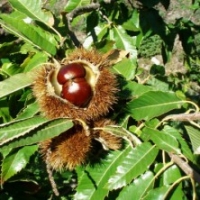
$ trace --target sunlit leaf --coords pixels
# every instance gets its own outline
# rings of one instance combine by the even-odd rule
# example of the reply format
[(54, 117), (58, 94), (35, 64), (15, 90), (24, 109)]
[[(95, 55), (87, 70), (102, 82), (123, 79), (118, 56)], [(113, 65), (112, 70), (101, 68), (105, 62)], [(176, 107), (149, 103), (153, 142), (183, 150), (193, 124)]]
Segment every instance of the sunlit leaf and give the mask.
[(19, 90), (27, 87), (32, 85), (33, 81), (33, 78), (32, 73), (20, 73), (15, 75), (14, 75), (7, 79), (4, 79), (6, 80), (0, 82), (0, 98), (4, 97), (15, 92)]
[(175, 137), (170, 135), (171, 134), (166, 134), (165, 132), (150, 128), (146, 127), (145, 129), (144, 127), (143, 134), (149, 135), (148, 136), (159, 148), (164, 150), (168, 152), (175, 152), (180, 154), (181, 152), (179, 148), (179, 144), (176, 138)]
[(174, 93), (157, 91), (149, 91), (140, 96), (136, 99), (133, 100), (127, 104), (126, 109), (131, 115), (134, 119), (139, 120), (143, 120), (141, 119), (147, 120), (159, 116), (172, 110), (180, 108), (183, 103)]
[(22, 119), (30, 118), (37, 114), (38, 113), (40, 109), (39, 110), (39, 106), (37, 102), (35, 102), (29, 105), (27, 105), (27, 107), (23, 109), (24, 110), (20, 112), (17, 117), (17, 120)]
[(152, 188), (154, 181), (154, 176), (152, 172), (151, 171), (147, 171), (147, 172), (136, 179), (129, 185), (128, 185), (125, 187), (123, 189), (120, 193), (116, 200), (133, 200), (133, 197), (135, 200), (139, 200), (141, 199), (145, 196), (149, 189), (153, 189)]
[[(71, 128), (73, 125), (72, 121), (67, 119), (55, 119), (57, 120), (52, 120), (45, 123), (46, 122), (40, 123), (42, 124), (37, 125), (37, 127), (32, 124), (31, 126), (30, 124), (28, 131), (25, 131), (20, 133), (16, 136), (14, 136), (10, 139), (6, 141), (1, 142), (1, 145), (3, 145), (0, 149), (4, 150), (7, 149), (19, 147), (27, 145), (31, 145), (48, 139), (55, 137)], [(40, 129), (36, 129), (34, 128), (40, 127)], [(22, 127), (23, 130), (26, 127)], [(20, 130), (17, 129), (19, 133)]]
[(71, 0), (67, 1), (67, 3), (65, 7), (65, 11), (68, 12), (72, 11), (73, 10), (78, 7), (83, 6), (90, 4), (90, 0)]
[(110, 177), (107, 184), (106, 185), (110, 190), (115, 189), (117, 189), (126, 185), (132, 181), (135, 178), (144, 172), (145, 172), (155, 159), (157, 155), (158, 151), (158, 149), (154, 146), (153, 146), (149, 143), (141, 143), (143, 144), (139, 145), (131, 151), (130, 152), (125, 158), (123, 162), (119, 165), (117, 167), (116, 173)]
[(165, 133), (173, 136), (177, 139), (180, 144), (180, 147), (182, 152), (187, 158), (193, 162), (195, 162), (194, 156), (188, 144), (185, 139), (184, 139), (182, 135), (178, 130), (173, 127), (166, 125), (163, 130)]
[(165, 186), (157, 188), (156, 188), (149, 191), (149, 193), (142, 199), (147, 200), (161, 200), (166, 199), (163, 197), (165, 197), (167, 193), (170, 186)]
[(86, 199), (91, 200), (104, 199), (107, 195), (109, 191), (109, 189), (105, 187), (107, 183), (110, 176), (115, 173), (116, 169), (118, 165), (121, 165), (121, 163), (132, 150), (132, 148), (128, 146), (127, 148), (122, 151), (115, 151), (108, 154), (105, 159), (102, 160), (101, 163), (97, 164), (94, 166), (88, 166), (84, 169), (80, 168), (77, 169), (78, 177), (78, 184), (74, 198), (74, 200), (84, 200)]
[(200, 142), (199, 138), (200, 134), (200, 130), (191, 126), (185, 126), (186, 129), (191, 141), (193, 150), (195, 154), (200, 154)]
[(126, 59), (126, 58), (124, 59), (120, 62), (118, 64), (114, 65), (113, 69), (119, 74), (121, 75), (128, 80), (132, 80), (133, 79), (135, 74), (136, 66), (130, 59)]
[(22, 39), (26, 42), (31, 44), (37, 48), (42, 49), (49, 53), (53, 55), (56, 53), (56, 45), (55, 47), (56, 41), (54, 37), (54, 36), (43, 29), (42, 29), (31, 24), (27, 24), (22, 20), (9, 16), (10, 15), (1, 14), (0, 17), (1, 18), (0, 23), (2, 26), (4, 28), (9, 32)]
[(30, 157), (37, 151), (38, 147), (39, 146), (36, 145), (32, 146), (26, 146), (22, 148), (16, 152), (13, 152), (10, 154), (4, 159), (3, 160), (1, 173), (1, 177), (2, 183), (9, 179), (11, 177), (16, 174), (24, 168), (29, 162)]
[(130, 37), (125, 31), (122, 26), (118, 26), (116, 27), (112, 27), (114, 28), (110, 30), (110, 39), (116, 42), (116, 44), (115, 42), (116, 48), (123, 49), (131, 53), (130, 54), (130, 55), (132, 59), (133, 59), (137, 58), (137, 54), (136, 45), (133, 38)]
[(47, 25), (48, 26), (52, 26), (54, 21), (53, 16), (49, 13), (43, 11), (42, 8), (42, 4), (43, 4), (42, 0), (36, 0), (32, 1), (28, 0), (9, 0), (9, 1), (14, 8), (24, 14), (33, 19), (41, 22)]

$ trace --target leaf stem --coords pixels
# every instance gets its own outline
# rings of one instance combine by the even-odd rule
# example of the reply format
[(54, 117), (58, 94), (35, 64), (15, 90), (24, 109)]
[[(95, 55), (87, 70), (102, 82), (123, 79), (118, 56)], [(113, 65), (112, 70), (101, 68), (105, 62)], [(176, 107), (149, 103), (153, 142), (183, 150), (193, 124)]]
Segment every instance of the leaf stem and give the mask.
[(182, 177), (175, 181), (169, 188), (167, 192), (164, 196), (163, 199), (166, 199), (169, 194), (171, 191), (171, 189), (172, 191), (174, 187), (178, 184), (184, 180), (189, 179), (190, 179), (190, 176), (186, 176)]

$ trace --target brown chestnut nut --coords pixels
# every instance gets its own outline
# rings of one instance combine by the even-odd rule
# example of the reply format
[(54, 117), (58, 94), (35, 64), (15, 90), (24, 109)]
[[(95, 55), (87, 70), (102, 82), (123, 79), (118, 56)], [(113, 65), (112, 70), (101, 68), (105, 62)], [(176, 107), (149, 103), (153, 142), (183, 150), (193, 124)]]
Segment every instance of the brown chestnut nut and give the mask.
[(62, 84), (62, 85), (66, 83), (66, 81), (67, 81), (74, 78), (84, 78), (86, 74), (86, 73), (85, 69), (81, 63), (72, 63), (67, 65), (66, 65), (61, 68), (58, 73), (57, 76), (58, 83)]
[(92, 91), (91, 87), (87, 82), (85, 78), (77, 78), (70, 80), (65, 83), (62, 88), (62, 95), (61, 93), (62, 98), (66, 99), (67, 100), (76, 106), (81, 107), (82, 107), (86, 106), (90, 99), (91, 99), (92, 95)]

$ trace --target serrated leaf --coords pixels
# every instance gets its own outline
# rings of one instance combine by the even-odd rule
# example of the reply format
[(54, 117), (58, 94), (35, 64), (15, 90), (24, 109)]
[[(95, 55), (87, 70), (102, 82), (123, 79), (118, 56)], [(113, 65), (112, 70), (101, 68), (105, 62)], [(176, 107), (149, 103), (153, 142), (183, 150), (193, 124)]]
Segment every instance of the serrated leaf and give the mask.
[(48, 58), (46, 54), (39, 52), (37, 52), (37, 53), (33, 55), (29, 55), (21, 65), (22, 68), (24, 68), (24, 72), (26, 72), (30, 71), (34, 68), (37, 67), (42, 64), (47, 62)]
[(33, 81), (32, 77), (33, 79), (32, 73), (21, 73), (14, 75), (5, 80), (0, 82), (0, 98), (4, 97), (19, 90), (29, 86), (32, 85)]
[(37, 151), (38, 147), (39, 146), (36, 145), (32, 146), (27, 146), (22, 148), (16, 152), (14, 152), (10, 154), (4, 159), (3, 158), (2, 167), (1, 179), (2, 183), (9, 179), (11, 177), (16, 174), (24, 168), (28, 163), (31, 156)]
[(122, 151), (116, 151), (109, 153), (106, 157), (100, 164), (96, 164), (95, 166), (87, 166), (83, 171), (82, 167), (77, 169), (78, 177), (78, 184), (74, 198), (74, 200), (84, 200), (86, 199), (91, 200), (104, 199), (107, 195), (109, 191), (109, 189), (105, 187), (107, 183), (110, 176), (115, 173), (116, 169), (118, 165), (121, 165), (122, 161), (126, 158), (127, 154), (129, 154), (132, 149), (129, 145)]
[(161, 115), (170, 111), (174, 109), (178, 109), (183, 103), (183, 101), (178, 98), (175, 93), (156, 91), (149, 91), (138, 97), (138, 98), (131, 101), (127, 104), (126, 108), (127, 112), (129, 112), (134, 119), (139, 120), (148, 120)]
[(56, 51), (56, 47), (55, 44), (57, 43), (53, 35), (45, 31), (45, 30), (35, 26), (34, 25), (25, 23), (24, 21), (10, 16), (5, 14), (1, 14), (0, 17), (1, 18), (0, 23), (2, 26), (4, 28), (9, 32), (15, 35), (23, 40), (28, 43), (29, 43), (37, 48), (42, 49), (49, 53), (53, 55), (55, 55)]
[(153, 146), (149, 143), (141, 143), (143, 144), (139, 145), (131, 151), (127, 155), (122, 163), (118, 166), (115, 174), (110, 177), (106, 186), (108, 188), (111, 190), (120, 188), (128, 184), (135, 178), (141, 174), (145, 172), (155, 159), (158, 153), (158, 149), (154, 146)]
[(171, 134), (166, 134), (166, 133), (162, 131), (158, 131), (158, 130), (147, 127), (145, 127), (143, 131), (143, 134), (145, 134), (149, 136), (149, 137), (159, 148), (168, 152), (174, 152), (178, 154), (182, 153), (181, 152), (179, 148), (179, 144), (176, 138), (175, 137), (170, 135)]
[(28, 145), (30, 145), (46, 140), (57, 136), (71, 128), (73, 125), (72, 121), (68, 119), (55, 119), (42, 124), (39, 126), (38, 127), (40, 128), (35, 129), (34, 130), (32, 126), (32, 130), (28, 132), (24, 131), (25, 132), (20, 134), (23, 136), (19, 137), (17, 137), (14, 139), (7, 142), (9, 143), (2, 143), (5, 145), (1, 147), (0, 150), (4, 151), (6, 149), (10, 150), (9, 149), (23, 146)]
[(188, 144), (182, 136), (182, 134), (176, 129), (172, 127), (167, 125), (168, 126), (165, 126), (163, 130), (165, 133), (173, 136), (177, 139), (181, 146), (180, 147), (182, 152), (190, 161), (195, 162), (194, 156)]
[(15, 139), (23, 136), (30, 132), (30, 131), (35, 129), (48, 121), (49, 120), (43, 117), (33, 117), (27, 119), (21, 120), (14, 122), (8, 123), (0, 126), (0, 146), (4, 145)]
[(27, 15), (28, 16), (33, 19), (41, 22), (47, 25), (48, 26), (52, 26), (54, 21), (52, 14), (45, 12), (41, 9), (43, 5), (41, 4), (43, 4), (42, 0), (36, 0), (32, 1), (28, 0), (9, 0), (10, 4), (17, 10), (22, 13)]
[(191, 126), (185, 126), (185, 127), (190, 138), (192, 144), (192, 148), (195, 154), (200, 154), (200, 142), (199, 138), (200, 134), (200, 130)]
[(136, 45), (133, 38), (130, 37), (123, 28), (122, 26), (114, 26), (113, 29), (110, 30), (110, 39), (116, 42), (116, 44), (115, 42), (116, 48), (123, 49), (129, 52), (130, 52), (130, 56), (132, 59), (136, 59), (137, 58), (137, 54)]
[(90, 4), (90, 0), (71, 0), (67, 1), (67, 3), (65, 7), (65, 11), (68, 12), (72, 11), (73, 10), (78, 7), (83, 6)]
[(116, 200), (133, 200), (134, 197), (134, 200), (138, 200), (143, 199), (146, 194), (150, 188), (151, 190), (154, 182), (154, 176), (152, 172), (151, 171), (147, 171), (147, 172), (136, 179), (129, 185), (123, 188)]
[(24, 108), (24, 110), (19, 113), (16, 119), (18, 120), (21, 119), (25, 119), (30, 118), (34, 116), (40, 111), (39, 107), (38, 102), (35, 102), (33, 103), (29, 105), (28, 104), (26, 108)]

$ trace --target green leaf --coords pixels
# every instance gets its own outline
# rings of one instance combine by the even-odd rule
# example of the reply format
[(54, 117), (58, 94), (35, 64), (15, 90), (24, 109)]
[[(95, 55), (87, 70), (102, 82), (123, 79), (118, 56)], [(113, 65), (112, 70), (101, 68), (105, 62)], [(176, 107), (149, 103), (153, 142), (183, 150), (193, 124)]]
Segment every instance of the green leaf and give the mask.
[(9, 0), (10, 4), (17, 10), (22, 13), (33, 19), (41, 22), (48, 26), (50, 26), (54, 23), (51, 22), (54, 22), (53, 16), (48, 12), (49, 13), (42, 11), (41, 7), (42, 9), (43, 4), (42, 0), (36, 0), (32, 1), (28, 0)]
[(25, 119), (30, 118), (34, 116), (40, 111), (39, 106), (37, 102), (35, 102), (29, 105), (27, 105), (27, 107), (22, 111), (18, 114), (17, 119), (17, 120), (21, 119)]
[(190, 161), (195, 162), (194, 156), (188, 144), (184, 138), (182, 136), (180, 132), (176, 129), (170, 126), (166, 125), (163, 130), (166, 134), (173, 136), (177, 139), (180, 144), (180, 147), (182, 152)]
[(0, 82), (0, 98), (4, 97), (17, 91), (26, 87), (31, 86), (33, 82), (33, 78), (32, 73), (21, 73), (14, 75), (5, 80)]
[(176, 138), (175, 137), (170, 135), (171, 134), (166, 134), (166, 133), (162, 131), (158, 131), (158, 130), (147, 127), (145, 127), (143, 131), (143, 134), (148, 135), (148, 136), (159, 148), (168, 152), (174, 152), (180, 154), (181, 152), (179, 148), (179, 144)]
[(22, 148), (16, 152), (13, 152), (10, 154), (4, 159), (3, 158), (2, 167), (1, 179), (2, 183), (9, 179), (11, 177), (16, 174), (24, 168), (29, 162), (30, 157), (37, 151), (38, 147), (38, 145), (35, 145), (31, 146), (27, 146)]
[(161, 115), (170, 111), (174, 109), (178, 109), (183, 103), (175, 94), (175, 93), (156, 91), (149, 91), (138, 97), (138, 98), (131, 101), (127, 104), (126, 109), (131, 115), (134, 119), (139, 120), (148, 120)]
[(69, 12), (73, 10), (78, 7), (87, 5), (91, 3), (90, 0), (71, 0), (67, 1), (67, 3), (65, 7), (65, 11), (68, 12)]
[(171, 185), (172, 184), (180, 178), (181, 178), (181, 176), (180, 169), (175, 165), (172, 166), (166, 170), (165, 171), (163, 174), (163, 184), (167, 186), (167, 185)]
[(154, 161), (158, 153), (158, 149), (154, 146), (153, 146), (149, 143), (143, 143), (130, 151), (124, 159), (124, 161), (119, 165), (118, 166), (115, 174), (110, 177), (107, 184), (106, 185), (110, 190), (117, 189), (124, 186), (128, 184), (135, 178), (146, 171), (148, 168)]
[(152, 172), (151, 171), (147, 171), (147, 172), (136, 179), (129, 185), (123, 188), (116, 200), (133, 200), (133, 196), (134, 198), (134, 200), (138, 200), (143, 199), (146, 194), (150, 188), (151, 190), (154, 182), (154, 176)]
[(22, 64), (21, 67), (24, 68), (24, 72), (26, 72), (30, 71), (34, 68), (37, 67), (42, 64), (47, 62), (48, 58), (46, 54), (39, 52), (37, 52), (37, 53), (33, 55), (29, 55)]
[[(37, 127), (33, 124), (29, 126), (27, 122), (28, 131), (25, 131), (20, 133), (9, 140), (8, 140), (5, 142), (3, 142), (3, 146), (1, 148), (2, 150), (19, 147), (27, 145), (30, 145), (46, 140), (57, 136), (71, 128), (73, 125), (72, 121), (68, 119), (57, 119), (46, 122), (47, 123), (44, 122), (40, 124), (38, 123)], [(22, 137), (17, 137), (20, 135)], [(22, 127), (23, 129), (26, 127)], [(19, 131), (18, 128), (17, 131)], [(31, 123), (33, 122), (32, 120)]]
[(23, 136), (30, 132), (30, 131), (35, 129), (43, 124), (49, 120), (43, 117), (33, 117), (27, 119), (21, 120), (14, 122), (14, 121), (10, 123), (4, 124), (0, 126), (0, 146), (4, 145), (15, 139)]
[(185, 126), (185, 127), (190, 138), (192, 144), (192, 148), (195, 154), (200, 154), (200, 142), (199, 138), (200, 134), (200, 130), (195, 128), (191, 126)]
[(116, 42), (116, 48), (123, 49), (131, 53), (130, 54), (130, 55), (132, 59), (136, 59), (137, 58), (137, 54), (136, 45), (133, 38), (129, 36), (123, 28), (122, 26), (114, 26), (114, 28), (110, 30), (110, 39)]
[(119, 74), (123, 76), (125, 78), (127, 79), (125, 80), (132, 80), (134, 78), (136, 67), (135, 63), (132, 62), (132, 60), (125, 58), (123, 60), (115, 65), (114, 65), (113, 69)]
[(31, 44), (37, 48), (42, 49), (49, 53), (53, 55), (55, 55), (56, 51), (56, 47), (55, 44), (57, 44), (57, 43), (53, 35), (42, 29), (33, 25), (34, 24), (27, 24), (22, 20), (9, 16), (10, 15), (1, 14), (0, 17), (3, 20), (0, 20), (0, 23), (2, 26), (4, 28), (9, 32), (15, 35), (20, 38), (26, 42)]
[(163, 197), (165, 197), (167, 193), (170, 186), (165, 186), (157, 188), (150, 190), (150, 192), (142, 199), (147, 200), (161, 200), (166, 199)]
[(109, 191), (109, 189), (105, 187), (107, 183), (110, 176), (115, 173), (116, 169), (118, 165), (121, 165), (121, 163), (126, 157), (132, 149), (130, 146), (126, 146), (128, 147), (122, 151), (114, 151), (108, 154), (104, 160), (99, 164), (97, 164), (93, 166), (88, 166), (84, 169), (80, 168), (77, 169), (78, 177), (78, 184), (74, 198), (74, 200), (84, 200), (86, 199), (91, 200), (104, 199), (107, 195)]

